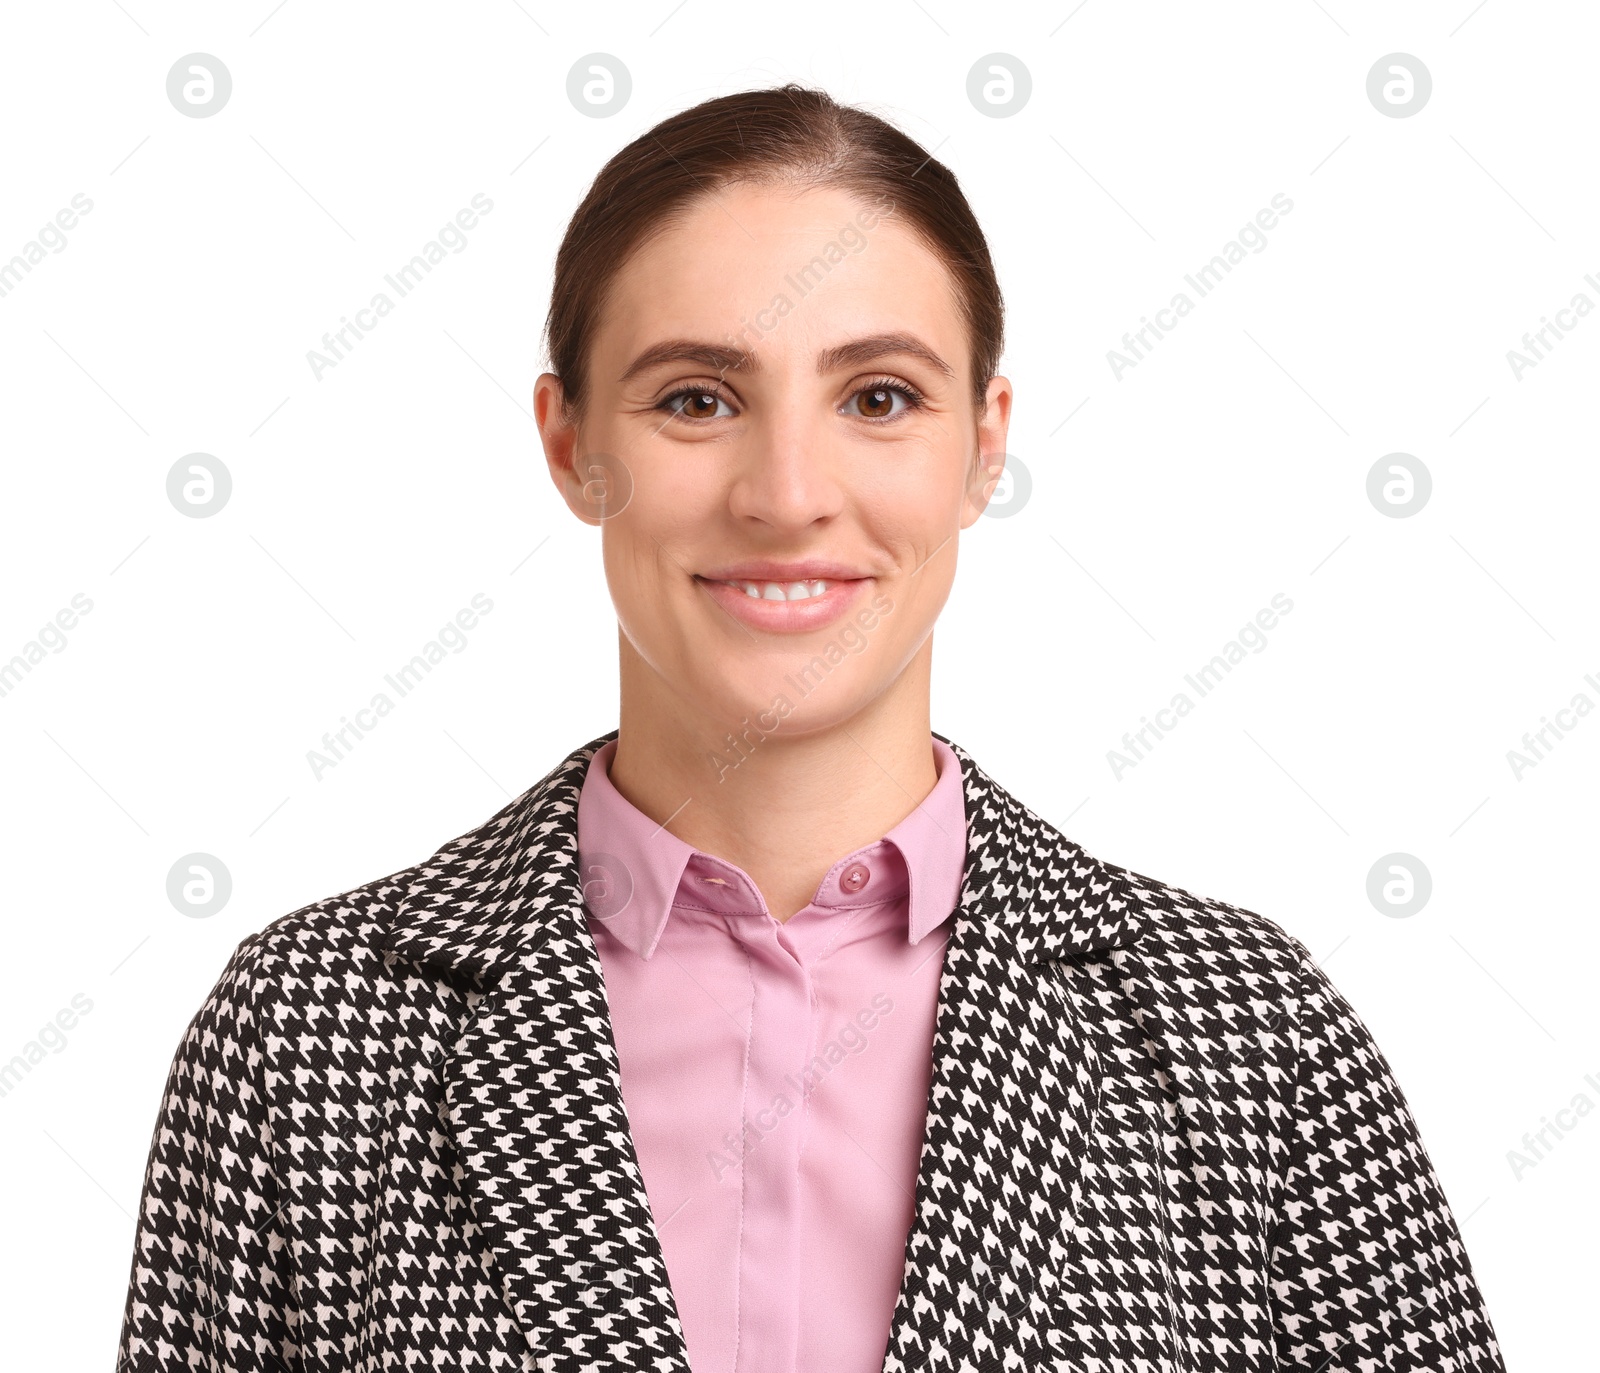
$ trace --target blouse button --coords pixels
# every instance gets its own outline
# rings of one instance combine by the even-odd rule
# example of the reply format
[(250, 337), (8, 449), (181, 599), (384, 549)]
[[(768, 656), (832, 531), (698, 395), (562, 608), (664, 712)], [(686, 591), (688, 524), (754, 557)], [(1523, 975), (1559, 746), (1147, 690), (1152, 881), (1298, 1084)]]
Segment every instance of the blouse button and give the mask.
[(845, 892), (855, 894), (865, 887), (870, 879), (870, 871), (866, 865), (860, 862), (852, 862), (842, 872), (839, 880), (841, 887)]

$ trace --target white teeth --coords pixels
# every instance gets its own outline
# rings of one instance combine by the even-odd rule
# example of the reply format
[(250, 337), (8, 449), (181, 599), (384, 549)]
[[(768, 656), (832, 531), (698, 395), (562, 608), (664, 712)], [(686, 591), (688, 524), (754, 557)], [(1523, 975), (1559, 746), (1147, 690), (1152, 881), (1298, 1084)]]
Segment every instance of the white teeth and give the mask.
[(744, 590), (746, 597), (774, 601), (797, 601), (824, 594), (832, 586), (829, 582), (821, 580), (784, 583), (743, 581), (726, 583)]

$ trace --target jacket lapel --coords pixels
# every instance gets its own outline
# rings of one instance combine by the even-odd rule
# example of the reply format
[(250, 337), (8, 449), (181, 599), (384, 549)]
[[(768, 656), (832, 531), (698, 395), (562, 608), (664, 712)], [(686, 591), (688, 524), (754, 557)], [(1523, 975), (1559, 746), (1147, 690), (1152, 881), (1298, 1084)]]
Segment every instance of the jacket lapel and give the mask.
[[(511, 1309), (543, 1366), (555, 1371), (689, 1373), (686, 1349), (627, 1121), (598, 954), (588, 929), (577, 872), (577, 802), (588, 761), (614, 732), (583, 746), (497, 815), (408, 874), (388, 943), (398, 953), (467, 987), (470, 1012), (459, 1040), (443, 1049), (444, 1115), (462, 1169), (462, 1186)], [(991, 781), (958, 745), (969, 824), (967, 864), (940, 980), (928, 1109), (903, 1279), (890, 1329), (885, 1371), (1031, 1367), (1044, 1358), (1045, 1306), (1054, 1292), (1084, 1155), (1096, 1121), (1107, 1054), (1073, 987), (1071, 968), (1080, 960), (1106, 957), (1141, 933), (1144, 908), (1123, 872), (1089, 857)]]
[(511, 1309), (542, 1368), (557, 1373), (690, 1373), (686, 1349), (627, 1121), (598, 954), (588, 929), (577, 872), (576, 804), (588, 761), (611, 734), (585, 746), (484, 826), (443, 849), (424, 867), (403, 902), (389, 942), (399, 953), (480, 988), (460, 1039), (443, 1052), (445, 1119), (462, 1171), (462, 1186)]
[(988, 778), (959, 746), (953, 746), (963, 768), (968, 820), (968, 863), (940, 983), (928, 1112), (904, 1276), (889, 1335), (886, 1371), (1025, 1369), (1048, 1363), (1046, 1305), (1054, 1293), (1077, 1198), (1077, 1182), (1099, 1107), (1106, 1055), (1071, 990), (1071, 962), (1105, 955), (1139, 932), (1138, 907), (1128, 899), (1119, 874), (1083, 853)]

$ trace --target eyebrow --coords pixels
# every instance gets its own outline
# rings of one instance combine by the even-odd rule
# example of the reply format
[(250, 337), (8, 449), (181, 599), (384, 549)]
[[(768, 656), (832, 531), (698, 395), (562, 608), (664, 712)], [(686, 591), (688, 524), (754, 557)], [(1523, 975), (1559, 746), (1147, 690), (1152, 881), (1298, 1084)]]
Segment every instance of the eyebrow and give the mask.
[[(618, 380), (625, 382), (642, 372), (666, 363), (691, 362), (721, 374), (733, 371), (752, 373), (760, 371), (760, 361), (754, 353), (737, 347), (684, 339), (657, 343), (639, 353)], [(824, 350), (817, 358), (818, 375), (896, 355), (914, 357), (933, 367), (947, 378), (955, 377), (952, 367), (933, 350), (909, 333), (893, 332), (860, 338)]]
[(857, 339), (824, 351), (819, 355), (817, 368), (819, 375), (849, 366), (854, 366), (886, 356), (901, 355), (915, 357), (933, 367), (948, 379), (954, 377), (954, 371), (942, 357), (909, 333), (895, 332)]

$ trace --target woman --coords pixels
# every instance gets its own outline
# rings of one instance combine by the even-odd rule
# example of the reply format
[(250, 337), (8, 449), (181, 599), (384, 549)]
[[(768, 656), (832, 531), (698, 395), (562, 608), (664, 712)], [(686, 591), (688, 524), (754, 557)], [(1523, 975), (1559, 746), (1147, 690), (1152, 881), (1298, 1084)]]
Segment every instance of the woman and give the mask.
[(121, 1350), (130, 1368), (793, 1370), (1501, 1370), (1500, 1357), (1455, 1226), (1398, 1086), (1360, 1020), (1296, 941), (1266, 919), (1096, 860), (1023, 806), (929, 726), (931, 630), (952, 585), (959, 533), (977, 520), (1000, 472), (1013, 389), (999, 374), (1002, 302), (983, 237), (951, 172), (882, 120), (796, 86), (715, 99), (664, 122), (613, 157), (576, 213), (558, 256), (536, 412), (551, 475), (579, 517), (599, 527), (620, 633), (620, 730), (578, 748), (519, 799), (421, 864), (294, 913), (243, 942), (179, 1049), (152, 1149)]

